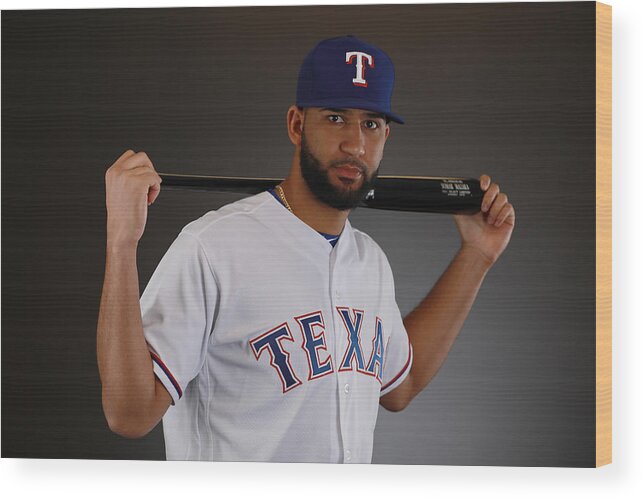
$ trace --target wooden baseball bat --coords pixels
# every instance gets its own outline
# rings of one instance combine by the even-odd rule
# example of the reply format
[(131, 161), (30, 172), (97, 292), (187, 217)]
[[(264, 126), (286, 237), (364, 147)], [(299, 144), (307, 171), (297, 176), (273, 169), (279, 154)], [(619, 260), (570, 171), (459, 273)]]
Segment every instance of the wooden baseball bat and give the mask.
[[(480, 211), (483, 194), (478, 180), (471, 178), (402, 176), (401, 176), (378, 176), (373, 188), (366, 195), (360, 206), (377, 209), (387, 210), (452, 214), (474, 214)], [(248, 194), (256, 194), (274, 187), (284, 179), (276, 178), (259, 178), (214, 176), (159, 173), (163, 181), (162, 187), (179, 188)]]

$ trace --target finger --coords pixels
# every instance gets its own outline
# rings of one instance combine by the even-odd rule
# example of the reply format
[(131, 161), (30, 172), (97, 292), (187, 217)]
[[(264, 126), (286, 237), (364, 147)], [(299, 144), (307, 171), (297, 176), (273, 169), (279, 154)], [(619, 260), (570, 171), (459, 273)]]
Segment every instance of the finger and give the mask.
[(148, 206), (154, 203), (160, 193), (162, 180), (158, 174), (154, 173), (149, 175), (148, 184), (147, 198)]
[(501, 226), (506, 222), (512, 225), (515, 219), (515, 215), (513, 207), (510, 203), (506, 203), (503, 207), (496, 218), (494, 225), (497, 227)]
[(114, 164), (124, 160), (136, 154), (133, 150), (129, 149), (123, 153), (114, 163)]
[(500, 212), (507, 203), (508, 199), (507, 195), (503, 193), (499, 193), (496, 197), (489, 209), (488, 214), (488, 223), (493, 224), (496, 220)]
[(515, 226), (516, 215), (515, 214), (515, 210), (514, 206), (510, 203), (507, 204), (510, 206), (510, 210), (508, 215), (505, 220), (505, 223), (507, 223), (513, 226)]
[(483, 174), (480, 178), (480, 185), (483, 192), (485, 192), (489, 187), (491, 183), (491, 179), (489, 175)]
[(141, 165), (135, 166), (127, 170), (129, 174), (134, 176), (147, 175), (153, 174), (156, 175), (156, 172), (153, 166), (149, 164), (144, 164), (146, 165)]
[(148, 206), (154, 203), (156, 199), (159, 195), (161, 190), (160, 183), (156, 183), (156, 184), (151, 185), (147, 195)]
[(484, 194), (481, 209), (483, 212), (487, 212), (491, 206), (495, 198), (500, 190), (498, 184), (493, 183)]
[(119, 156), (111, 166), (107, 168), (105, 175), (106, 175), (106, 179), (111, 176), (115, 175), (117, 170), (120, 168), (121, 164), (131, 157), (135, 155), (135, 152), (130, 149), (126, 151), (120, 156)]
[(139, 152), (129, 157), (122, 163), (121, 168), (127, 170), (135, 168), (139, 166), (149, 166), (153, 168), (153, 164), (148, 156), (145, 152)]

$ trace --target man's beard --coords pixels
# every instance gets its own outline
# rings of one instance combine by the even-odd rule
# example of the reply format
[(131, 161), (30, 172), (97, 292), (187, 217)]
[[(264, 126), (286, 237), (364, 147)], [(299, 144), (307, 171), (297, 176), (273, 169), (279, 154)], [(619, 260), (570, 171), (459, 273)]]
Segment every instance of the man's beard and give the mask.
[(379, 168), (369, 177), (365, 167), (362, 171), (362, 184), (359, 188), (353, 189), (347, 187), (343, 189), (332, 184), (329, 175), (333, 166), (352, 164), (361, 168), (365, 166), (355, 161), (348, 160), (340, 160), (330, 163), (328, 170), (323, 169), (321, 163), (309, 150), (303, 134), (302, 135), (300, 158), (300, 163), (302, 175), (308, 187), (318, 200), (331, 207), (342, 211), (352, 209), (358, 206), (372, 188), (375, 182)]

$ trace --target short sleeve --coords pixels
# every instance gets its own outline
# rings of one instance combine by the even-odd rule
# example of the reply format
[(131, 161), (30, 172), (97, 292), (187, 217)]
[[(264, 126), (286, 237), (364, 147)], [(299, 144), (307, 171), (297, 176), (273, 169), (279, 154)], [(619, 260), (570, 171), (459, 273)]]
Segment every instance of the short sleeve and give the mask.
[(394, 306), (397, 312), (392, 332), (386, 347), (385, 360), (382, 383), (380, 394), (382, 396), (394, 389), (402, 383), (410, 371), (413, 358), (413, 351), (397, 305)]
[(215, 277), (201, 243), (195, 235), (182, 231), (172, 244), (162, 259), (151, 278), (140, 300), (144, 333), (153, 361), (155, 374), (167, 389), (175, 403), (180, 399), (187, 384), (198, 374), (205, 360), (209, 338), (214, 324), (219, 294)]
[(385, 348), (385, 352), (383, 374), (380, 396), (387, 394), (402, 383), (410, 371), (413, 358), (413, 353), (412, 348), (399, 308), (395, 299), (395, 289), (392, 271), (387, 260), (386, 262), (388, 293), (390, 303), (392, 322), (391, 332)]

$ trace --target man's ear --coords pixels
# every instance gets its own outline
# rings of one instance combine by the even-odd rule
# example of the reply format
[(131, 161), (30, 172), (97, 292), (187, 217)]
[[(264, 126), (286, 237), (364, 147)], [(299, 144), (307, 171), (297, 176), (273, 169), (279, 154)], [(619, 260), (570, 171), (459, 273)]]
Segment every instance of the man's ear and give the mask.
[(305, 110), (295, 105), (291, 105), (288, 110), (287, 115), (287, 128), (289, 137), (292, 143), (296, 146), (300, 146), (303, 132)]

